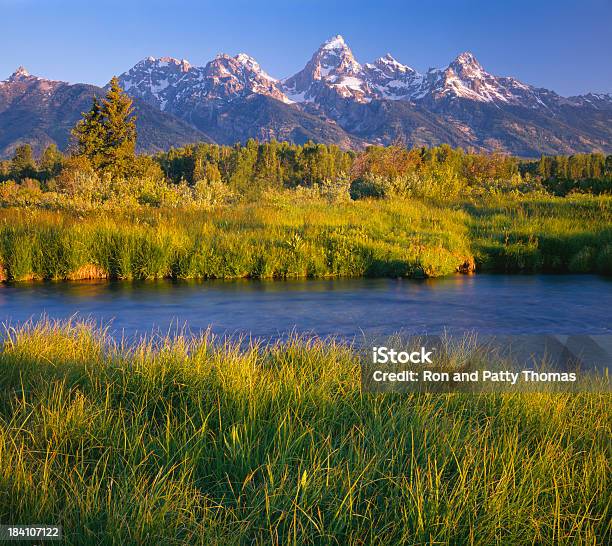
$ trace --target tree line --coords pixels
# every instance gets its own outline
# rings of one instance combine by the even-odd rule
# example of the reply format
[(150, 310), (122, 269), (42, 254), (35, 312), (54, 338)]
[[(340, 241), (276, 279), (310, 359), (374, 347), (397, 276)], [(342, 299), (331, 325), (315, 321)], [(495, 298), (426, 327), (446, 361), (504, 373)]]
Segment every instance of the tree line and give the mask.
[(377, 196), (408, 193), (434, 186), (440, 194), (458, 195), (465, 187), (499, 181), (539, 180), (550, 190), (562, 194), (577, 188), (598, 193), (609, 192), (612, 179), (612, 155), (597, 153), (562, 156), (543, 156), (538, 160), (523, 160), (505, 154), (468, 152), (446, 145), (408, 149), (402, 146), (371, 146), (362, 151), (346, 151), (336, 146), (308, 142), (302, 145), (273, 141), (264, 143), (253, 140), (231, 146), (201, 143), (175, 148), (152, 156), (136, 155), (136, 128), (132, 102), (113, 77), (106, 95), (103, 99), (94, 98), (91, 108), (73, 128), (71, 145), (66, 155), (53, 144), (46, 148), (40, 158), (35, 159), (28, 143), (18, 146), (11, 160), (0, 161), (0, 180), (33, 183), (54, 187), (78, 184), (82, 173), (94, 173), (103, 185), (113, 180), (147, 177), (166, 180), (169, 184), (224, 184), (238, 195), (254, 196), (267, 189), (295, 188), (299, 186), (312, 187), (326, 183), (340, 181), (350, 181), (354, 196)]

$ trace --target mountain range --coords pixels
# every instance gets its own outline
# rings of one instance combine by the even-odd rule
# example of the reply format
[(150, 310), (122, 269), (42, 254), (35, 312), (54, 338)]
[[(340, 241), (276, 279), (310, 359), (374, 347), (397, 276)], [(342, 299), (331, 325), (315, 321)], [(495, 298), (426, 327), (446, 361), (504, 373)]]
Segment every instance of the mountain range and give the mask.
[[(411, 146), (447, 144), (483, 151), (500, 151), (522, 156), (599, 151), (612, 154), (612, 95), (592, 93), (564, 98), (553, 91), (528, 85), (514, 78), (495, 76), (486, 71), (470, 52), (461, 53), (447, 66), (420, 73), (388, 54), (370, 63), (360, 64), (341, 35), (324, 42), (299, 73), (280, 81), (266, 73), (255, 59), (243, 53), (232, 57), (222, 53), (202, 67), (169, 57), (147, 57), (118, 77), (122, 86), (135, 102), (140, 150), (150, 152), (197, 141), (231, 144), (252, 138), (285, 140), (300, 143), (310, 140), (359, 149), (371, 144), (402, 143)], [(104, 94), (104, 89), (89, 84), (71, 84), (34, 77), (21, 68), (0, 84), (0, 156), (8, 156), (19, 143), (30, 142), (37, 152), (53, 141), (64, 150), (68, 144), (70, 128), (90, 105), (92, 96)]]

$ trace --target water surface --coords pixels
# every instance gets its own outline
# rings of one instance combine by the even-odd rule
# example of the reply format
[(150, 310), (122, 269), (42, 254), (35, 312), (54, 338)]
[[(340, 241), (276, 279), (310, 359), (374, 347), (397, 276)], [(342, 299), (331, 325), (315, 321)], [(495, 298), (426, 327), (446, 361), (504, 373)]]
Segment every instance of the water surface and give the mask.
[(278, 281), (120, 282), (25, 283), (0, 286), (0, 321), (13, 325), (45, 314), (51, 318), (65, 319), (75, 315), (109, 325), (112, 332), (129, 336), (149, 333), (153, 330), (172, 331), (185, 325), (195, 334), (210, 327), (217, 334), (243, 334), (270, 339), (281, 337), (292, 331), (319, 336), (331, 335), (346, 339), (362, 336), (388, 335), (400, 331), (410, 334), (431, 334), (476, 332), (480, 334), (520, 334), (599, 335), (612, 333), (612, 280), (592, 275), (547, 275), (525, 276), (488, 275), (458, 276), (429, 280), (353, 279)]

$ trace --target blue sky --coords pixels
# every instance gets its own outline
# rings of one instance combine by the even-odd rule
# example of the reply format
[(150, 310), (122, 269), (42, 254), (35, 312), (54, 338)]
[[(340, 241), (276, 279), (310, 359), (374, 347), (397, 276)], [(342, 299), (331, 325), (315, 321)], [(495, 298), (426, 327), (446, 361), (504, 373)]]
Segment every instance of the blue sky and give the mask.
[(472, 51), (488, 71), (498, 75), (511, 75), (531, 84), (546, 87), (565, 95), (589, 91), (612, 92), (612, 2), (608, 0), (491, 0), (487, 1), (469, 0), (404, 1), (266, 0), (195, 1), (179, 0), (117, 1), (91, 2), (87, 0), (0, 0), (0, 79), (7, 77), (19, 65), (24, 65), (31, 73), (55, 79), (102, 84), (148, 55), (186, 58), (193, 64), (204, 64), (218, 53), (249, 53), (274, 77), (286, 77), (301, 69), (321, 42), (335, 34), (342, 34), (360, 62), (367, 62), (390, 51), (401, 62), (423, 71), (432, 66), (444, 66), (463, 50)]

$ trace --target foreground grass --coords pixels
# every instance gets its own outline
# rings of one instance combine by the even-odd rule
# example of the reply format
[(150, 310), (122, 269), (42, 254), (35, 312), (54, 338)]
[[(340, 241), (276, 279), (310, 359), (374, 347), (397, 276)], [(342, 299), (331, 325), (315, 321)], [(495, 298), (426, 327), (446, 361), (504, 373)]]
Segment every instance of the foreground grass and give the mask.
[(351, 349), (328, 342), (294, 340), (268, 348), (212, 344), (210, 338), (159, 340), (128, 349), (117, 346), (87, 325), (42, 324), (11, 331), (0, 354), (0, 520), (4, 523), (46, 522), (63, 524), (69, 544), (604, 544), (610, 540), (610, 398), (601, 394), (565, 395), (537, 394), (480, 395), (376, 395), (360, 392), (358, 360)]
[(0, 209), (0, 280), (105, 278), (129, 279), (166, 278), (277, 278), (343, 276), (434, 277), (472, 269), (475, 261), (482, 270), (500, 271), (595, 272), (612, 275), (612, 198), (606, 196), (481, 198), (478, 202), (436, 203), (415, 200), (365, 200), (336, 203), (282, 196), (260, 202), (220, 207), (209, 210), (188, 210), (144, 208), (79, 213), (25, 209)]

